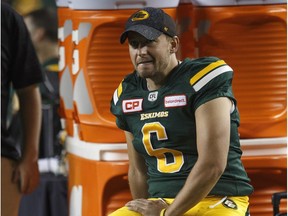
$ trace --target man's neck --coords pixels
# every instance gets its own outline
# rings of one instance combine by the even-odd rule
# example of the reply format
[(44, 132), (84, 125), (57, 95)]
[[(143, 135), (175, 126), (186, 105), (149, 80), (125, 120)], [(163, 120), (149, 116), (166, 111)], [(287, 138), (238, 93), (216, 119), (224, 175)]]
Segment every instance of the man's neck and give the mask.
[(177, 67), (180, 63), (181, 62), (176, 59), (178, 58), (174, 58), (171, 60), (171, 64), (168, 67), (167, 72), (162, 74), (159, 74), (158, 79), (152, 79), (148, 78), (146, 79), (147, 85), (147, 87), (149, 91), (153, 91), (158, 89), (162, 87), (167, 81), (169, 76), (175, 67)]

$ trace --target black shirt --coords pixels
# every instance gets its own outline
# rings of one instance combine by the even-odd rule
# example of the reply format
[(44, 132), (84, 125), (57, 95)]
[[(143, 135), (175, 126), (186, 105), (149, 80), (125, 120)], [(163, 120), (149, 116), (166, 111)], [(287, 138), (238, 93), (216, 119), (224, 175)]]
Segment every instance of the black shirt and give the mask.
[(11, 86), (15, 89), (20, 89), (43, 81), (41, 72), (41, 68), (27, 29), (25, 24), (21, 15), (14, 11), (8, 4), (1, 2), (1, 75), (1, 156), (8, 157), (14, 159), (19, 159), (20, 155), (15, 146), (15, 137), (12, 137), (8, 129), (6, 122), (7, 122), (8, 108), (11, 96)]

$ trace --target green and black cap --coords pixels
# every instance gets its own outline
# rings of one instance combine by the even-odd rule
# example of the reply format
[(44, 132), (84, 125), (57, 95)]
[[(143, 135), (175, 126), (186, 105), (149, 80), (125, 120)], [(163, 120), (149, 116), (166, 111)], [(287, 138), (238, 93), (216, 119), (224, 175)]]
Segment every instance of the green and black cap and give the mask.
[(173, 19), (161, 9), (159, 8), (146, 7), (134, 13), (127, 21), (125, 27), (125, 31), (121, 34), (120, 38), (120, 42), (122, 45), (125, 41), (127, 37), (129, 31), (133, 31), (138, 33), (140, 34), (149, 40), (154, 40), (159, 37), (162, 33), (172, 37), (176, 36), (176, 25)]

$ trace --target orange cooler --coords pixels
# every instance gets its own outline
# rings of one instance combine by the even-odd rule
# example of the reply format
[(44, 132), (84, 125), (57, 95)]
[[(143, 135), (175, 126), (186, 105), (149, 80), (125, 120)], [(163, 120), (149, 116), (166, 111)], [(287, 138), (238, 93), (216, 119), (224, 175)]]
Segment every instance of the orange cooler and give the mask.
[(194, 12), (195, 12), (194, 8), (195, 6), (189, 1), (190, 2), (184, 1), (180, 1), (179, 5), (177, 8), (177, 19), (178, 35), (180, 39), (180, 48), (178, 51), (177, 55), (178, 59), (183, 60), (186, 58), (195, 58), (197, 55), (195, 48), (194, 33), (195, 31), (193, 23), (194, 21)]
[(73, 136), (73, 122), (74, 124), (73, 115), (73, 88), (74, 84), (72, 70), (72, 52), (73, 48), (72, 39), (72, 10), (68, 6), (68, 2), (62, 1), (57, 1), (58, 22), (59, 60), (59, 68), (60, 90), (60, 106), (59, 113), (64, 123), (64, 127), (67, 132), (68, 136)]
[[(269, 1), (274, 3), (264, 4), (263, 1), (223, 1), (225, 4), (221, 6), (221, 1), (217, 1), (217, 5), (208, 5), (207, 0), (202, 2), (204, 4), (195, 6), (194, 16), (195, 24), (195, 43), (198, 57), (207, 56), (216, 56), (225, 60), (234, 70), (234, 76), (233, 89), (238, 102), (241, 120), (240, 131), (241, 138), (263, 138), (286, 137), (287, 125), (287, 40), (287, 5), (280, 2), (283, 1)], [(249, 2), (254, 5), (245, 5), (245, 3)]]
[(111, 144), (96, 144), (84, 142), (76, 138), (73, 139), (69, 137), (67, 140), (67, 144), (69, 167), (68, 185), (69, 203), (69, 211), (70, 215), (89, 216), (105, 216), (122, 206), (130, 200), (131, 200), (131, 196), (127, 179), (128, 167), (128, 159), (125, 145), (119, 146)]
[(117, 10), (73, 10), (73, 41), (75, 45), (73, 52), (73, 56), (74, 62), (72, 70), (76, 77), (73, 93), (73, 100), (76, 124), (78, 125), (79, 137), (81, 140), (98, 143), (105, 142), (120, 143), (125, 141), (124, 133), (116, 127), (115, 119), (110, 112), (110, 103), (113, 93), (125, 75), (133, 71), (133, 67), (131, 63), (127, 47), (120, 45), (119, 36), (123, 28), (123, 24), (127, 17), (131, 11), (122, 10), (121, 13)]

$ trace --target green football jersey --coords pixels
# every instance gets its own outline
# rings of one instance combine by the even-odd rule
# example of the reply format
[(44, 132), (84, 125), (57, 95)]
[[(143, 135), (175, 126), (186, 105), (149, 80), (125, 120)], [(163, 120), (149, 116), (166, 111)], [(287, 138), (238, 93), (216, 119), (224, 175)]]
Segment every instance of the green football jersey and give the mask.
[(233, 94), (231, 85), (233, 76), (233, 71), (224, 61), (214, 57), (208, 57), (192, 60), (187, 58), (171, 72), (165, 85), (155, 91), (148, 91), (145, 79), (139, 77), (135, 71), (124, 78), (114, 93), (111, 103), (111, 111), (116, 117), (116, 124), (120, 129), (131, 132), (134, 136), (133, 145), (136, 151), (144, 157), (148, 170), (148, 181), (150, 197), (157, 197), (174, 198), (182, 188), (198, 157), (196, 139), (195, 111), (200, 106), (208, 101), (212, 100), (219, 97), (227, 97), (234, 103), (234, 108), (231, 112), (231, 135), (228, 161), (226, 169), (218, 182), (209, 195), (239, 196), (251, 194), (253, 190), (243, 166), (240, 158), (242, 154), (238, 135), (239, 117), (236, 101)]

